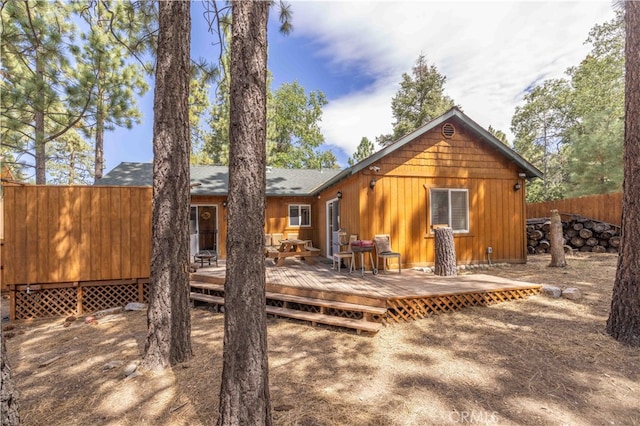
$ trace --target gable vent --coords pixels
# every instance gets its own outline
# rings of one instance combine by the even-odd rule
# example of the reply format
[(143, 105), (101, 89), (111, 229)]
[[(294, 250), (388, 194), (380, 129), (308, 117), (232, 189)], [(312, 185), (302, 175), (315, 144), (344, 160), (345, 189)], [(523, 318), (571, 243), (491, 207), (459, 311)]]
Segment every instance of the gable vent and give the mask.
[(442, 127), (442, 133), (445, 138), (451, 138), (454, 136), (455, 132), (455, 127), (450, 123), (445, 123)]

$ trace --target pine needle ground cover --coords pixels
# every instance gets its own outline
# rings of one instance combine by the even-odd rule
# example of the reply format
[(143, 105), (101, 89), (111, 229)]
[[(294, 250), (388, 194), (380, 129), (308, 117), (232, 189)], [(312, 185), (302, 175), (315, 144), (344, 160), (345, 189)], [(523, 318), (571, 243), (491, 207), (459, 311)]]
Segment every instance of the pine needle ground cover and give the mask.
[[(549, 255), (530, 256), (528, 264), (490, 270), (494, 274), (528, 282), (581, 289), (584, 297), (578, 302), (539, 295), (486, 307), (477, 307), (387, 326), (373, 337), (282, 319), (269, 319), (270, 386), (275, 425), (329, 425), (384, 424), (394, 425), (471, 423), (508, 425), (533, 424), (640, 424), (640, 351), (619, 344), (604, 333), (617, 259), (613, 254), (585, 254), (567, 258), (567, 268), (548, 268)], [(26, 321), (4, 326), (8, 353), (19, 394), (22, 425), (214, 425), (216, 420), (222, 363), (223, 315), (199, 308), (192, 311), (194, 359), (161, 374), (143, 374), (125, 379), (124, 369), (141, 358), (146, 334), (146, 313), (129, 312), (106, 316), (88, 324), (81, 318), (69, 323), (66, 319)]]

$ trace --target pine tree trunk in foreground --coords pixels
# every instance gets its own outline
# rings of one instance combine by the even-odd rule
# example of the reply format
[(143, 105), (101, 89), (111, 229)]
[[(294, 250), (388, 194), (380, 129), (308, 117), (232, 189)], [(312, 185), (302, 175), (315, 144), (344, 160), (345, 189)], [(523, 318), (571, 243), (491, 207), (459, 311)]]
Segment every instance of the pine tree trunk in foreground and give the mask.
[(3, 426), (16, 426), (20, 424), (20, 419), (18, 410), (17, 395), (10, 367), (8, 363), (4, 336), (2, 336), (1, 349), (2, 355), (1, 353), (0, 377), (1, 381), (0, 386), (0, 413), (1, 419), (0, 424)]
[(191, 150), (188, 111), (190, 68), (190, 3), (181, 1), (169, 2), (159, 2), (159, 29), (154, 107), (152, 247), (148, 317), (148, 331), (143, 366), (152, 370), (158, 370), (187, 360), (192, 356), (189, 299), (189, 238), (190, 178), (189, 159)]
[(550, 222), (551, 220), (550, 231), (551, 234), (550, 243), (551, 261), (549, 265), (551, 267), (565, 267), (566, 265), (564, 246), (563, 230), (561, 218), (557, 210), (551, 210), (551, 215)]
[(444, 227), (435, 229), (435, 251), (436, 255), (435, 268), (434, 274), (441, 276), (453, 276), (457, 275), (456, 260), (455, 248), (452, 228), (448, 227)]
[(626, 42), (625, 49), (626, 66), (624, 165), (624, 173), (622, 209), (622, 239), (619, 254), (617, 272), (613, 290), (610, 315), (607, 322), (607, 332), (617, 340), (632, 346), (640, 346), (640, 251), (637, 246), (640, 239), (640, 43), (640, 1), (625, 1)]
[(264, 226), (266, 171), (266, 107), (268, 2), (232, 2), (231, 82), (230, 95), (230, 144), (227, 255), (225, 293), (225, 316), (223, 366), (218, 425), (272, 425), (268, 379), (268, 356), (267, 347), (264, 244)]

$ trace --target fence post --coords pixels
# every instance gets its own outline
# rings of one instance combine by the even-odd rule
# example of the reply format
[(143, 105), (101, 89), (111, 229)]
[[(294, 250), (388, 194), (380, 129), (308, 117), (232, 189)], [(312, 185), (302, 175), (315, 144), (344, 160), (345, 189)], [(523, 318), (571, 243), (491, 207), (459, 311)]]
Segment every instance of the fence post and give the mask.
[(83, 289), (82, 285), (78, 282), (74, 282), (74, 286), (78, 287), (77, 288), (77, 309), (76, 307), (77, 316), (79, 316), (83, 314)]
[(144, 284), (142, 279), (138, 278), (139, 279), (136, 279), (138, 290), (138, 302), (141, 303), (145, 303), (144, 296)]
[(16, 319), (16, 285), (12, 284), (9, 285), (10, 291), (10, 320), (13, 321)]

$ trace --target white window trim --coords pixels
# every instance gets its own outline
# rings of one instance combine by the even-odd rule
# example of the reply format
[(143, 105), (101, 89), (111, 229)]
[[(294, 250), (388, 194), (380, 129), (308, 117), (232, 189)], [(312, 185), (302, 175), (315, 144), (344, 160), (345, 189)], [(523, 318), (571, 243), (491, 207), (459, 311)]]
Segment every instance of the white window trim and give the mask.
[(433, 235), (434, 232), (432, 220), (433, 219), (432, 210), (432, 204), (431, 200), (433, 191), (448, 191), (448, 202), (449, 222), (449, 226), (451, 226), (451, 192), (462, 192), (466, 194), (466, 221), (467, 229), (455, 230), (454, 228), (453, 233), (470, 233), (470, 224), (469, 213), (470, 209), (469, 198), (469, 190), (465, 188), (430, 188), (429, 193), (429, 220), (431, 227), (430, 231)]
[[(311, 204), (288, 204), (288, 227), (293, 228), (306, 228), (311, 227), (312, 220), (311, 217)], [(291, 225), (291, 207), (298, 207), (298, 217), (300, 225)], [(309, 224), (306, 225), (302, 224), (302, 207), (307, 207), (309, 214)]]

